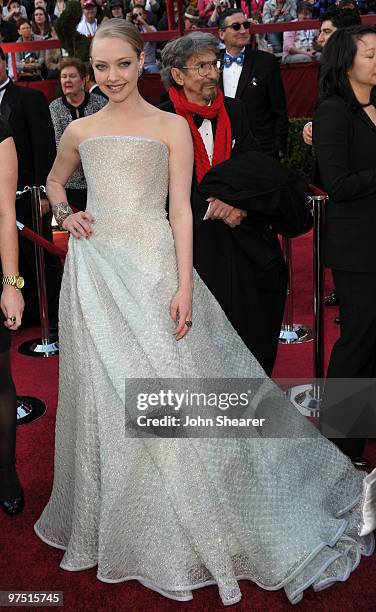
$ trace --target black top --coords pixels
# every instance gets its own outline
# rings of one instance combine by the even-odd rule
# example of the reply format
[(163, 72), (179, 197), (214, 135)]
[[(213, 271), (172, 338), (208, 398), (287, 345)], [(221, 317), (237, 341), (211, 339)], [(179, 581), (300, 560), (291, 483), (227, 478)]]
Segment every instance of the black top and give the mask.
[(341, 97), (334, 96), (320, 103), (313, 120), (313, 139), (320, 172), (322, 186), (330, 197), (327, 208), (327, 220), (325, 236), (325, 263), (335, 269), (359, 272), (376, 273), (376, 127), (362, 107), (353, 112)]
[[(47, 176), (49, 173), (56, 155), (55, 137), (47, 100), (42, 92), (31, 88), (18, 86), (10, 81), (7, 86), (3, 95), (0, 106), (0, 113), (11, 125), (18, 158), (18, 188), (22, 189), (26, 186), (45, 185)], [(29, 219), (18, 217), (20, 221), (29, 224)]]
[(65, 107), (69, 110), (71, 114), (72, 120), (74, 120), (78, 118), (82, 118), (86, 116), (85, 111), (90, 101), (90, 97), (91, 97), (89, 92), (85, 92), (85, 96), (83, 102), (77, 107), (70, 104), (64, 94), (61, 99)]
[(8, 122), (0, 115), (0, 143), (2, 142), (9, 137), (12, 136), (12, 131), (10, 126)]

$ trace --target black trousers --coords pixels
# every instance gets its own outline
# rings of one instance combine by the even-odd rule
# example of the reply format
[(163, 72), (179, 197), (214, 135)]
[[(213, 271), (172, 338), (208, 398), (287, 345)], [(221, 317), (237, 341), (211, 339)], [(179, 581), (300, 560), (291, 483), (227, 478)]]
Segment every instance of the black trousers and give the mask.
[[(335, 406), (332, 418), (355, 433), (357, 437), (339, 438), (333, 440), (342, 451), (352, 457), (362, 454), (365, 442), (364, 432), (369, 432), (369, 437), (375, 437), (371, 430), (376, 430), (375, 395), (366, 380), (374, 379), (376, 374), (376, 274), (332, 270), (334, 282), (340, 305), (340, 336), (333, 347), (327, 374), (328, 379), (323, 402), (323, 419), (326, 420), (325, 413), (329, 405)], [(330, 379), (347, 379), (341, 385), (337, 380), (331, 384)], [(322, 432), (325, 434), (325, 425)]]
[(224, 311), (233, 326), (243, 341), (262, 366), (268, 376), (272, 373), (277, 354), (279, 337), (283, 318), (286, 297), (287, 271), (282, 256), (271, 263), (265, 268), (261, 270), (245, 260), (240, 267), (233, 266), (231, 272), (225, 270), (220, 266), (215, 267), (215, 260), (211, 261), (210, 252), (207, 252), (207, 257), (194, 260), (195, 268)]

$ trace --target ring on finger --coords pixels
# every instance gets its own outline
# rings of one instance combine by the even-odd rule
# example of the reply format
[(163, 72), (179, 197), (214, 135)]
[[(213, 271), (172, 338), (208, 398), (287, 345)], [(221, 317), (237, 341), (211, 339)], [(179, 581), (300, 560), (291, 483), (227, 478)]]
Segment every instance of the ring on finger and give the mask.
[(7, 317), (7, 320), (10, 320), (12, 323), (13, 326), (16, 322), (16, 316), (12, 315), (14, 316), (11, 316)]

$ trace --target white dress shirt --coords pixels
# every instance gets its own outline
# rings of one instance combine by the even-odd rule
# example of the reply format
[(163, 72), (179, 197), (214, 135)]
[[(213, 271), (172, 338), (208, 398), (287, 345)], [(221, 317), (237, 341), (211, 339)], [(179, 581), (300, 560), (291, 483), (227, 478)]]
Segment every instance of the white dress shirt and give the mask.
[[(204, 144), (209, 160), (211, 166), (212, 166), (212, 162), (214, 147), (214, 140), (212, 127), (211, 120), (204, 118), (202, 125), (198, 129)], [(210, 209), (210, 203), (209, 205), (203, 220), (206, 220), (208, 213)]]
[(2, 101), (5, 91), (6, 87), (10, 80), (8, 77), (5, 82), (0, 86), (1, 87), (0, 94), (0, 106)]
[(213, 152), (214, 148), (214, 140), (212, 127), (211, 120), (204, 118), (202, 125), (198, 129), (204, 143), (207, 154), (211, 165), (212, 165)]
[[(229, 68), (224, 67), (223, 72), (223, 79), (224, 95), (228, 97), (235, 98), (236, 93), (240, 76), (242, 71), (243, 66), (240, 65), (235, 62), (233, 62)], [(245, 48), (244, 46), (241, 52), (244, 52)]]
[(97, 25), (97, 20), (96, 20), (92, 23), (88, 23), (90, 22), (86, 21), (85, 17), (83, 16), (76, 29), (76, 31), (87, 37), (93, 37), (96, 32), (98, 26)]

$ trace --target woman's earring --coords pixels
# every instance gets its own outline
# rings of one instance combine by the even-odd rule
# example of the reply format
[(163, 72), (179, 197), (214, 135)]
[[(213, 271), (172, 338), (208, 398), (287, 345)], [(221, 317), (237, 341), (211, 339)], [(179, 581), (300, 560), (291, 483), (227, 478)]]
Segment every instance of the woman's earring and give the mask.
[(143, 72), (143, 69), (140, 67), (138, 70), (138, 77), (142, 77), (141, 76)]

